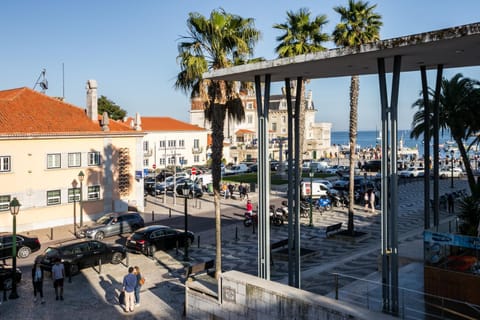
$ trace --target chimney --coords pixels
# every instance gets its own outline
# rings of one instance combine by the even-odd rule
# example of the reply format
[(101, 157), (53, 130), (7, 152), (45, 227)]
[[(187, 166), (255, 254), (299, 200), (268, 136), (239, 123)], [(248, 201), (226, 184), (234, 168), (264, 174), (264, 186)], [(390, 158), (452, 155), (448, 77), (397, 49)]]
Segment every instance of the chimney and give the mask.
[(87, 116), (93, 121), (99, 122), (98, 121), (98, 107), (97, 86), (97, 81), (95, 80), (88, 80), (87, 83), (86, 87), (87, 91), (87, 99), (86, 103), (87, 111)]

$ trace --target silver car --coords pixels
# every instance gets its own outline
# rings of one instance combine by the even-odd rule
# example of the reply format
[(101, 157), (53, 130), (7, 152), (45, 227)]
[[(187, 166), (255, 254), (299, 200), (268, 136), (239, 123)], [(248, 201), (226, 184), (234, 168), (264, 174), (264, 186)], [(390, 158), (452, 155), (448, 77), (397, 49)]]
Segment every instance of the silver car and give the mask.
[(126, 213), (109, 213), (104, 215), (97, 220), (96, 220), (94, 224), (83, 228), (77, 233), (77, 237), (84, 237), (99, 240), (101, 240), (106, 237), (127, 233), (131, 233), (144, 226), (144, 221), (140, 214), (136, 212), (128, 212)]

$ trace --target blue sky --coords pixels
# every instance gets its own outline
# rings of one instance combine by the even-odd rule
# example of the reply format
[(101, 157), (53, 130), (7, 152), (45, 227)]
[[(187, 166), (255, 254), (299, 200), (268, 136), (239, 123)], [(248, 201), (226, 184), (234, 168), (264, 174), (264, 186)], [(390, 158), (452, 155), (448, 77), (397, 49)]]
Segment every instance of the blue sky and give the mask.
[[(284, 0), (203, 1), (189, 0), (165, 1), (90, 0), (76, 1), (50, 0), (20, 0), (16, 1), (2, 1), (0, 5), (0, 28), (3, 46), (0, 52), (0, 90), (22, 87), (33, 87), (41, 71), (45, 67), (49, 84), (48, 95), (61, 97), (64, 91), (66, 101), (82, 108), (85, 104), (85, 84), (88, 79), (96, 79), (99, 85), (99, 95), (104, 95), (114, 101), (132, 115), (138, 112), (143, 116), (169, 116), (188, 122), (189, 100), (185, 94), (174, 89), (174, 81), (180, 69), (176, 61), (178, 39), (187, 34), (186, 21), (189, 12), (198, 12), (206, 16), (214, 9), (222, 7), (228, 12), (255, 19), (255, 25), (262, 33), (262, 37), (256, 48), (255, 55), (270, 59), (277, 58), (273, 48), (277, 45), (276, 38), (281, 33), (271, 26), (276, 23), (283, 23), (289, 10), (297, 11), (301, 7), (310, 8), (312, 15), (327, 14), (329, 22), (324, 31), (330, 34), (339, 18), (333, 10), (334, 5), (347, 5), (347, 0), (288, 1)], [(377, 5), (377, 12), (382, 15), (384, 25), (381, 30), (382, 39), (445, 28), (479, 21), (480, 1), (476, 0), (453, 1), (449, 0), (404, 0), (400, 1), (380, 0), (369, 2)], [(348, 106), (349, 77), (336, 79), (312, 80), (306, 88), (312, 90), (318, 122), (332, 122), (334, 131), (348, 130)], [(376, 76), (365, 76), (360, 81), (359, 130), (375, 130), (380, 124), (378, 81)], [(406, 129), (410, 127), (413, 111), (411, 105), (417, 99), (421, 85), (419, 72), (402, 73), (400, 84), (399, 115), (399, 128)], [(459, 71), (465, 76), (480, 80), (480, 68), (445, 70), (444, 75), (449, 78)], [(429, 85), (434, 86), (435, 73), (429, 73)], [(271, 94), (280, 93), (281, 84), (276, 84)], [(332, 43), (325, 43), (328, 48), (334, 47)], [(64, 78), (61, 74), (64, 65)]]

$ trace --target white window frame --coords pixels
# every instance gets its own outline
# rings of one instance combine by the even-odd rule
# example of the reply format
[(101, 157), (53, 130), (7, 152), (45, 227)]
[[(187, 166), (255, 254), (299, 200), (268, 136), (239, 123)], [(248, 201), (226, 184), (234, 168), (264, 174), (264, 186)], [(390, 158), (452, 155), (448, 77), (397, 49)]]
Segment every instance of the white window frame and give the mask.
[(47, 169), (54, 169), (61, 168), (61, 154), (59, 153), (50, 153), (52, 154), (47, 154)]
[(101, 164), (101, 161), (100, 152), (94, 151), (96, 152), (89, 152), (88, 155), (88, 165), (91, 166), (97, 166)]
[(184, 146), (185, 148), (185, 141), (183, 139), (179, 140), (179, 144), (178, 142), (179, 147), (183, 148)]
[(168, 147), (176, 147), (176, 140), (168, 140)]
[(160, 158), (159, 161), (159, 165), (165, 165), (165, 158)]
[(199, 139), (194, 139), (193, 144), (194, 144), (194, 148), (197, 149), (199, 148), (200, 143)]
[(61, 190), (57, 189), (58, 190), (51, 190), (47, 191), (47, 206), (61, 204)]
[(68, 191), (68, 203), (73, 203), (75, 197), (75, 201), (78, 202), (80, 201), (80, 188), (69, 188)]
[(94, 186), (89, 186), (87, 187), (88, 193), (87, 198), (89, 201), (94, 200), (99, 200), (100, 198), (100, 192), (101, 190), (100, 185), (92, 185)]
[(143, 166), (145, 167), (149, 167), (149, 159), (147, 158), (148, 159), (143, 159)]
[(10, 172), (11, 170), (11, 157), (9, 156), (0, 156), (0, 172)]
[(247, 102), (246, 107), (246, 109), (251, 110), (253, 109), (253, 102)]
[(68, 167), (80, 167), (81, 165), (81, 153), (79, 152), (75, 152), (73, 153), (68, 153)]
[(9, 211), (10, 207), (11, 196), (9, 195), (0, 195), (0, 211)]
[(166, 146), (165, 141), (166, 140), (160, 140), (159, 143), (159, 148), (165, 148), (165, 144)]
[(200, 160), (200, 156), (198, 155), (194, 155), (194, 163), (198, 163)]
[(143, 150), (144, 152), (148, 152), (149, 150), (149, 141), (143, 141)]
[(253, 122), (253, 116), (252, 115), (248, 115), (247, 118), (247, 122), (248, 124), (252, 124)]

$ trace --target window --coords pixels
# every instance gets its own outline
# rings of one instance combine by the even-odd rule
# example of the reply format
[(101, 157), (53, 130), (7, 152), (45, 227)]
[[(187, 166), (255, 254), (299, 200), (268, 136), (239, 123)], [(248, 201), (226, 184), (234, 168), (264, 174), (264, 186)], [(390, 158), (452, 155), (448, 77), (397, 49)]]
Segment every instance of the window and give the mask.
[(89, 166), (100, 165), (100, 152), (89, 152), (88, 155), (88, 164)]
[(9, 195), (0, 195), (0, 211), (8, 211), (10, 207), (9, 208), (9, 204), (11, 200), (11, 199)]
[(159, 164), (161, 165), (165, 165), (165, 159), (164, 158), (160, 158), (159, 160)]
[(98, 185), (96, 186), (89, 186), (88, 189), (88, 200), (95, 200), (100, 199), (100, 186)]
[(148, 152), (149, 150), (149, 143), (148, 141), (144, 141), (143, 144), (143, 150), (144, 152)]
[(164, 140), (160, 140), (162, 141), (159, 141), (159, 148), (165, 148), (166, 145)]
[(60, 168), (61, 166), (61, 154), (57, 153), (58, 154), (47, 154), (47, 167), (48, 169), (55, 168)]
[(197, 149), (199, 148), (199, 139), (194, 139), (194, 148)]
[(252, 115), (248, 115), (247, 118), (247, 122), (248, 124), (252, 124), (253, 122), (253, 116)]
[(68, 166), (71, 167), (80, 167), (81, 165), (81, 153), (77, 152), (79, 153), (68, 153)]
[(185, 144), (184, 140), (179, 140), (179, 147), (184, 147), (185, 145)]
[(61, 202), (61, 191), (59, 190), (50, 190), (52, 191), (47, 191), (47, 205), (53, 205), (60, 204)]
[(10, 156), (0, 156), (0, 172), (6, 172), (10, 171), (11, 163)]
[(69, 188), (68, 191), (68, 203), (71, 203), (75, 201), (78, 202), (80, 201), (80, 188)]
[(282, 116), (281, 119), (282, 119), (282, 123), (284, 123), (285, 125), (286, 121), (286, 116)]
[(272, 130), (273, 132), (277, 132), (277, 123), (272, 123)]
[(176, 140), (168, 140), (168, 147), (175, 147), (176, 145)]
[(149, 165), (149, 159), (143, 159), (143, 165), (144, 167), (148, 167)]
[(169, 157), (168, 160), (168, 164), (170, 165), (174, 165), (176, 163), (175, 158), (176, 157)]
[(194, 158), (194, 162), (197, 163), (200, 161), (199, 155), (195, 155)]
[(187, 163), (187, 162), (183, 156), (179, 157), (179, 164), (182, 165), (186, 165)]
[(246, 106), (246, 109), (250, 109), (249, 110), (253, 109), (253, 102), (248, 102)]

